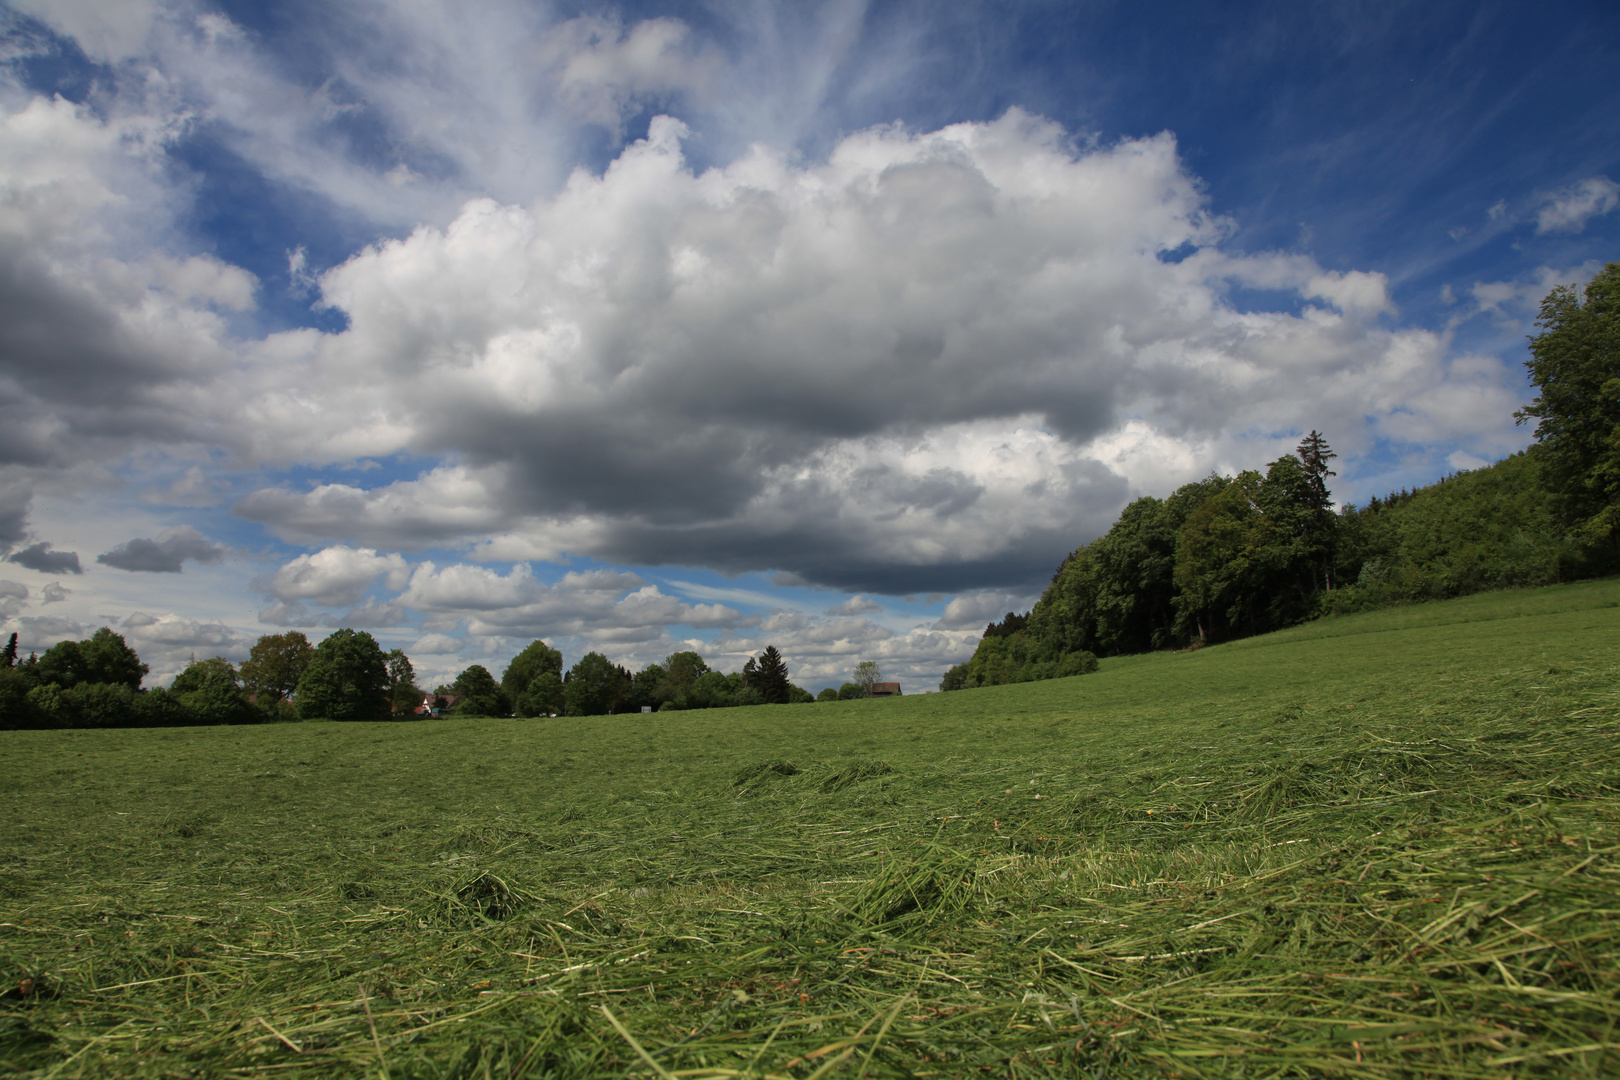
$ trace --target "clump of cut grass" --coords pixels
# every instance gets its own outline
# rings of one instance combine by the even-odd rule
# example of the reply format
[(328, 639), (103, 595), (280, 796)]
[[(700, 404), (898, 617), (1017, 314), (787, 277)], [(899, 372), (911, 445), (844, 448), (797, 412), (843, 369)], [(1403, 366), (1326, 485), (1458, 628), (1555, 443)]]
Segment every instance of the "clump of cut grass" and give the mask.
[(750, 764), (737, 771), (732, 780), (732, 787), (745, 787), (755, 785), (769, 779), (799, 775), (803, 771), (791, 761), (776, 759)]
[(446, 895), (447, 904), (451, 909), (488, 922), (497, 922), (506, 919), (522, 910), (537, 898), (534, 894), (520, 888), (508, 880), (488, 871), (480, 871), (457, 883)]
[(840, 791), (867, 780), (892, 774), (895, 770), (885, 761), (877, 760), (864, 760), (851, 763), (828, 776), (822, 781), (820, 788), (823, 793), (830, 793)]
[(979, 884), (980, 864), (978, 859), (944, 845), (928, 844), (921, 854), (906, 852), (890, 859), (873, 878), (860, 884), (842, 903), (852, 914), (867, 922), (885, 927), (906, 920), (924, 925), (933, 925), (939, 921), (960, 918), (978, 908), (984, 896)]

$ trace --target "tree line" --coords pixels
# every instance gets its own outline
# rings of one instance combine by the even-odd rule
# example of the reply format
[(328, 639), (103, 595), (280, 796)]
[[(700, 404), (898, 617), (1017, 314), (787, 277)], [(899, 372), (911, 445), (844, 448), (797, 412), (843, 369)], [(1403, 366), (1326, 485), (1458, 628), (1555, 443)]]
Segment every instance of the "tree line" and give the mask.
[(988, 625), (971, 659), (945, 672), (942, 691), (1079, 674), (1095, 669), (1096, 657), (1193, 646), (1263, 633), (1318, 616), (1462, 595), (1489, 589), (1546, 584), (1611, 573), (1620, 567), (1620, 264), (1610, 263), (1583, 291), (1557, 287), (1543, 301), (1527, 367), (1538, 396), (1515, 416), (1521, 423), (1538, 422), (1532, 447), (1486, 468), (1456, 473), (1432, 485), (1333, 509), (1328, 482), (1335, 453), (1314, 429), (1291, 454), (1236, 476), (1212, 475), (1162, 498), (1143, 497), (1128, 505), (1106, 534), (1065, 557), (1034, 608)]
[(413, 663), (400, 648), (385, 653), (370, 634), (345, 627), (314, 645), (299, 630), (260, 637), (240, 667), (219, 656), (194, 660), (166, 687), (142, 689), (149, 668), (121, 636), (105, 626), (87, 639), (59, 641), (44, 653), (19, 660), (16, 633), (0, 653), (0, 728), (167, 726), (262, 723), (306, 719), (377, 720), (411, 717), (426, 703), (452, 715), (525, 717), (681, 710), (867, 697), (882, 675), (875, 661), (863, 661), (839, 691), (826, 690), (817, 698), (790, 681), (787, 663), (773, 645), (730, 674), (711, 669), (698, 652), (680, 651), (635, 673), (592, 651), (565, 671), (561, 652), (538, 639), (515, 656), (497, 680), (485, 666), (476, 663), (430, 693), (417, 686)]
[(752, 705), (805, 703), (816, 700), (809, 692), (791, 683), (787, 664), (775, 646), (767, 646), (758, 657), (751, 657), (739, 672), (725, 673), (711, 669), (701, 655), (693, 651), (679, 651), (634, 673), (597, 652), (589, 652), (565, 672), (561, 652), (537, 639), (510, 661), (499, 681), (482, 665), (472, 665), (449, 684), (436, 687), (433, 696), (449, 704), (452, 714), (505, 716), (598, 715), (623, 712), (666, 711)]

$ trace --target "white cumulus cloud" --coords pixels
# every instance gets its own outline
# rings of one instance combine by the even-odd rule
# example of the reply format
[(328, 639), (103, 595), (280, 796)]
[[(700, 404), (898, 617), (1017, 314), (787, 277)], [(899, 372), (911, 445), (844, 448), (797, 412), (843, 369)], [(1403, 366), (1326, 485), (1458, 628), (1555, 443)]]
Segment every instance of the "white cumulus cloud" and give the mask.
[(331, 606), (345, 606), (359, 603), (367, 590), (381, 577), (390, 589), (404, 588), (409, 574), (409, 566), (399, 553), (380, 554), (373, 549), (334, 545), (311, 554), (299, 555), (275, 571), (266, 584), (266, 591), (282, 602), (308, 601)]

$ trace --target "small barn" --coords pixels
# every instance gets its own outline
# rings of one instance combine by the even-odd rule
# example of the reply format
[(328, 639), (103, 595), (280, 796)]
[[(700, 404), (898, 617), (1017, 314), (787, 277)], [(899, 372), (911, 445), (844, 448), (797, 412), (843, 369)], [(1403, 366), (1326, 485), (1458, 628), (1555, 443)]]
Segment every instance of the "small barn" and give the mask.
[(875, 698), (882, 697), (901, 696), (901, 685), (897, 682), (880, 682), (872, 684), (870, 696)]

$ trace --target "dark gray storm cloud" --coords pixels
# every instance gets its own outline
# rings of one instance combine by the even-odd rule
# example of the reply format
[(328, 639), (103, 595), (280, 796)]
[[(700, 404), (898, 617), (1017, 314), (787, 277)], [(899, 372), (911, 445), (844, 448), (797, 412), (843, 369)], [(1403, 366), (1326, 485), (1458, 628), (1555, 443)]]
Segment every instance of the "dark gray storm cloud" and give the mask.
[(134, 538), (97, 557), (98, 563), (129, 571), (179, 573), (186, 559), (201, 563), (219, 562), (227, 552), (226, 546), (210, 541), (191, 526), (179, 526), (162, 532), (156, 539)]
[(67, 573), (83, 574), (78, 552), (52, 551), (50, 542), (40, 542), (14, 552), (7, 557), (7, 561), (44, 573), (53, 574)]
[(153, 390), (189, 374), (188, 365), (176, 359), (187, 351), (181, 347), (165, 358), (143, 332), (126, 328), (115, 305), (80, 283), (60, 281), (43, 260), (0, 242), (0, 417), (5, 421), (0, 439), (0, 464), (38, 465), (67, 463), (110, 441), (144, 438), (171, 441), (192, 425), (193, 418), (177, 413), (154, 396)]
[(32, 496), (32, 486), (25, 483), (0, 484), (0, 553), (10, 552), (27, 537), (27, 518)]

